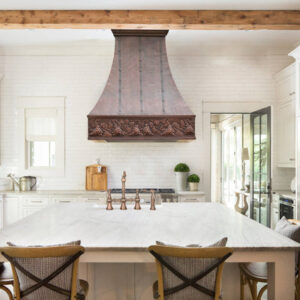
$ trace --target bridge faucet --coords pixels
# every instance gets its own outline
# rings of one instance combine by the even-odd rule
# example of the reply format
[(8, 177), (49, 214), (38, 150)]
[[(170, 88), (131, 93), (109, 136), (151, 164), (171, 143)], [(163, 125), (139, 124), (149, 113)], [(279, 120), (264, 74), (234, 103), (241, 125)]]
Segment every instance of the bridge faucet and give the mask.
[[(107, 191), (107, 200), (106, 198), (107, 205), (106, 210), (113, 210), (113, 202), (120, 202), (121, 204), (120, 209), (123, 210), (127, 210), (126, 202), (128, 201), (133, 202), (134, 200), (135, 204), (134, 209), (137, 210), (141, 210), (140, 199), (141, 201), (139, 193), (141, 191), (137, 189), (136, 192), (135, 198), (131, 198), (127, 199), (126, 196), (126, 186), (125, 188), (126, 180), (126, 171), (123, 171), (122, 180), (121, 178), (122, 186), (122, 194), (121, 199), (113, 199), (111, 195), (111, 191), (109, 188)], [(155, 199), (155, 191), (151, 189), (151, 201), (150, 210), (155, 210)]]

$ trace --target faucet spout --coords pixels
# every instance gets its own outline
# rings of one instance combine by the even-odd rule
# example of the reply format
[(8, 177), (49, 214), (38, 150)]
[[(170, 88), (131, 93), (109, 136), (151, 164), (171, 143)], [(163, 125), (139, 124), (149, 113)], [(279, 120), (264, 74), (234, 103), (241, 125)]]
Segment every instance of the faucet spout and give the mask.
[(11, 173), (6, 176), (10, 178), (11, 178), (18, 188), (20, 186), (19, 183), (19, 182), (14, 175), (15, 174), (11, 174)]
[(126, 171), (123, 171), (122, 180), (121, 178), (122, 186), (122, 192), (121, 205), (120, 209), (122, 210), (126, 210), (127, 209), (126, 204), (126, 194), (125, 196), (126, 188), (125, 186), (126, 182)]

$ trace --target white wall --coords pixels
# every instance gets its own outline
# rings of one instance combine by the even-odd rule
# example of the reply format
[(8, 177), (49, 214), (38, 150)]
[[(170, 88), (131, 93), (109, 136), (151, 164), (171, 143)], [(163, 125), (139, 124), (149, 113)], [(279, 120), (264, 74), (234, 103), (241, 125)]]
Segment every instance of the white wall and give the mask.
[(205, 120), (202, 116), (203, 103), (214, 103), (216, 112), (218, 112), (218, 102), (258, 102), (273, 103), (275, 98), (273, 74), (289, 64), (291, 60), (286, 56), (194, 56), (176, 55), (176, 49), (171, 49), (169, 59), (174, 78), (181, 93), (189, 106), (196, 115), (196, 125), (197, 141), (185, 143), (99, 143), (87, 140), (87, 115), (94, 106), (100, 95), (108, 77), (112, 59), (112, 44), (97, 55), (35, 55), (10, 55), (0, 56), (0, 73), (5, 74), (1, 84), (1, 157), (0, 176), (5, 176), (10, 172), (20, 175), (16, 167), (18, 154), (16, 106), (17, 96), (66, 96), (65, 128), (66, 134), (65, 177), (59, 178), (44, 178), (41, 189), (84, 189), (85, 179), (85, 166), (94, 163), (96, 158), (100, 158), (102, 163), (108, 166), (110, 187), (119, 187), (122, 169), (127, 171), (127, 187), (174, 187), (175, 181), (173, 170), (174, 165), (179, 162), (185, 162), (191, 167), (191, 171), (201, 174), (202, 188), (209, 193), (210, 180), (209, 163), (206, 150), (210, 142), (207, 130), (203, 131)]

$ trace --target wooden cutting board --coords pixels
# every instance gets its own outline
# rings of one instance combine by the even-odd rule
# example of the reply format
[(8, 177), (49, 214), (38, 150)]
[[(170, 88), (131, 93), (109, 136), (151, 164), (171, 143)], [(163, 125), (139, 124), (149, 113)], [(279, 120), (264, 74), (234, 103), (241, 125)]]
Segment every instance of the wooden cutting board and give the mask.
[(86, 169), (86, 190), (97, 191), (106, 191), (107, 189), (107, 167), (102, 165), (96, 164), (85, 167), (87, 168)]

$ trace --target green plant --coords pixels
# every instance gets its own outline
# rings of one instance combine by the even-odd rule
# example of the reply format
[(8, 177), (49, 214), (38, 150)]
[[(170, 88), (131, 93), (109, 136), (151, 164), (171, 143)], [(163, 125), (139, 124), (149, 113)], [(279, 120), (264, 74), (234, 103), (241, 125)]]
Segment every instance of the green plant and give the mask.
[(187, 181), (190, 182), (199, 183), (200, 181), (200, 179), (198, 175), (194, 174), (193, 174), (189, 176), (188, 177)]
[(187, 164), (183, 163), (180, 163), (176, 165), (174, 169), (175, 172), (189, 172), (190, 170), (190, 169)]

